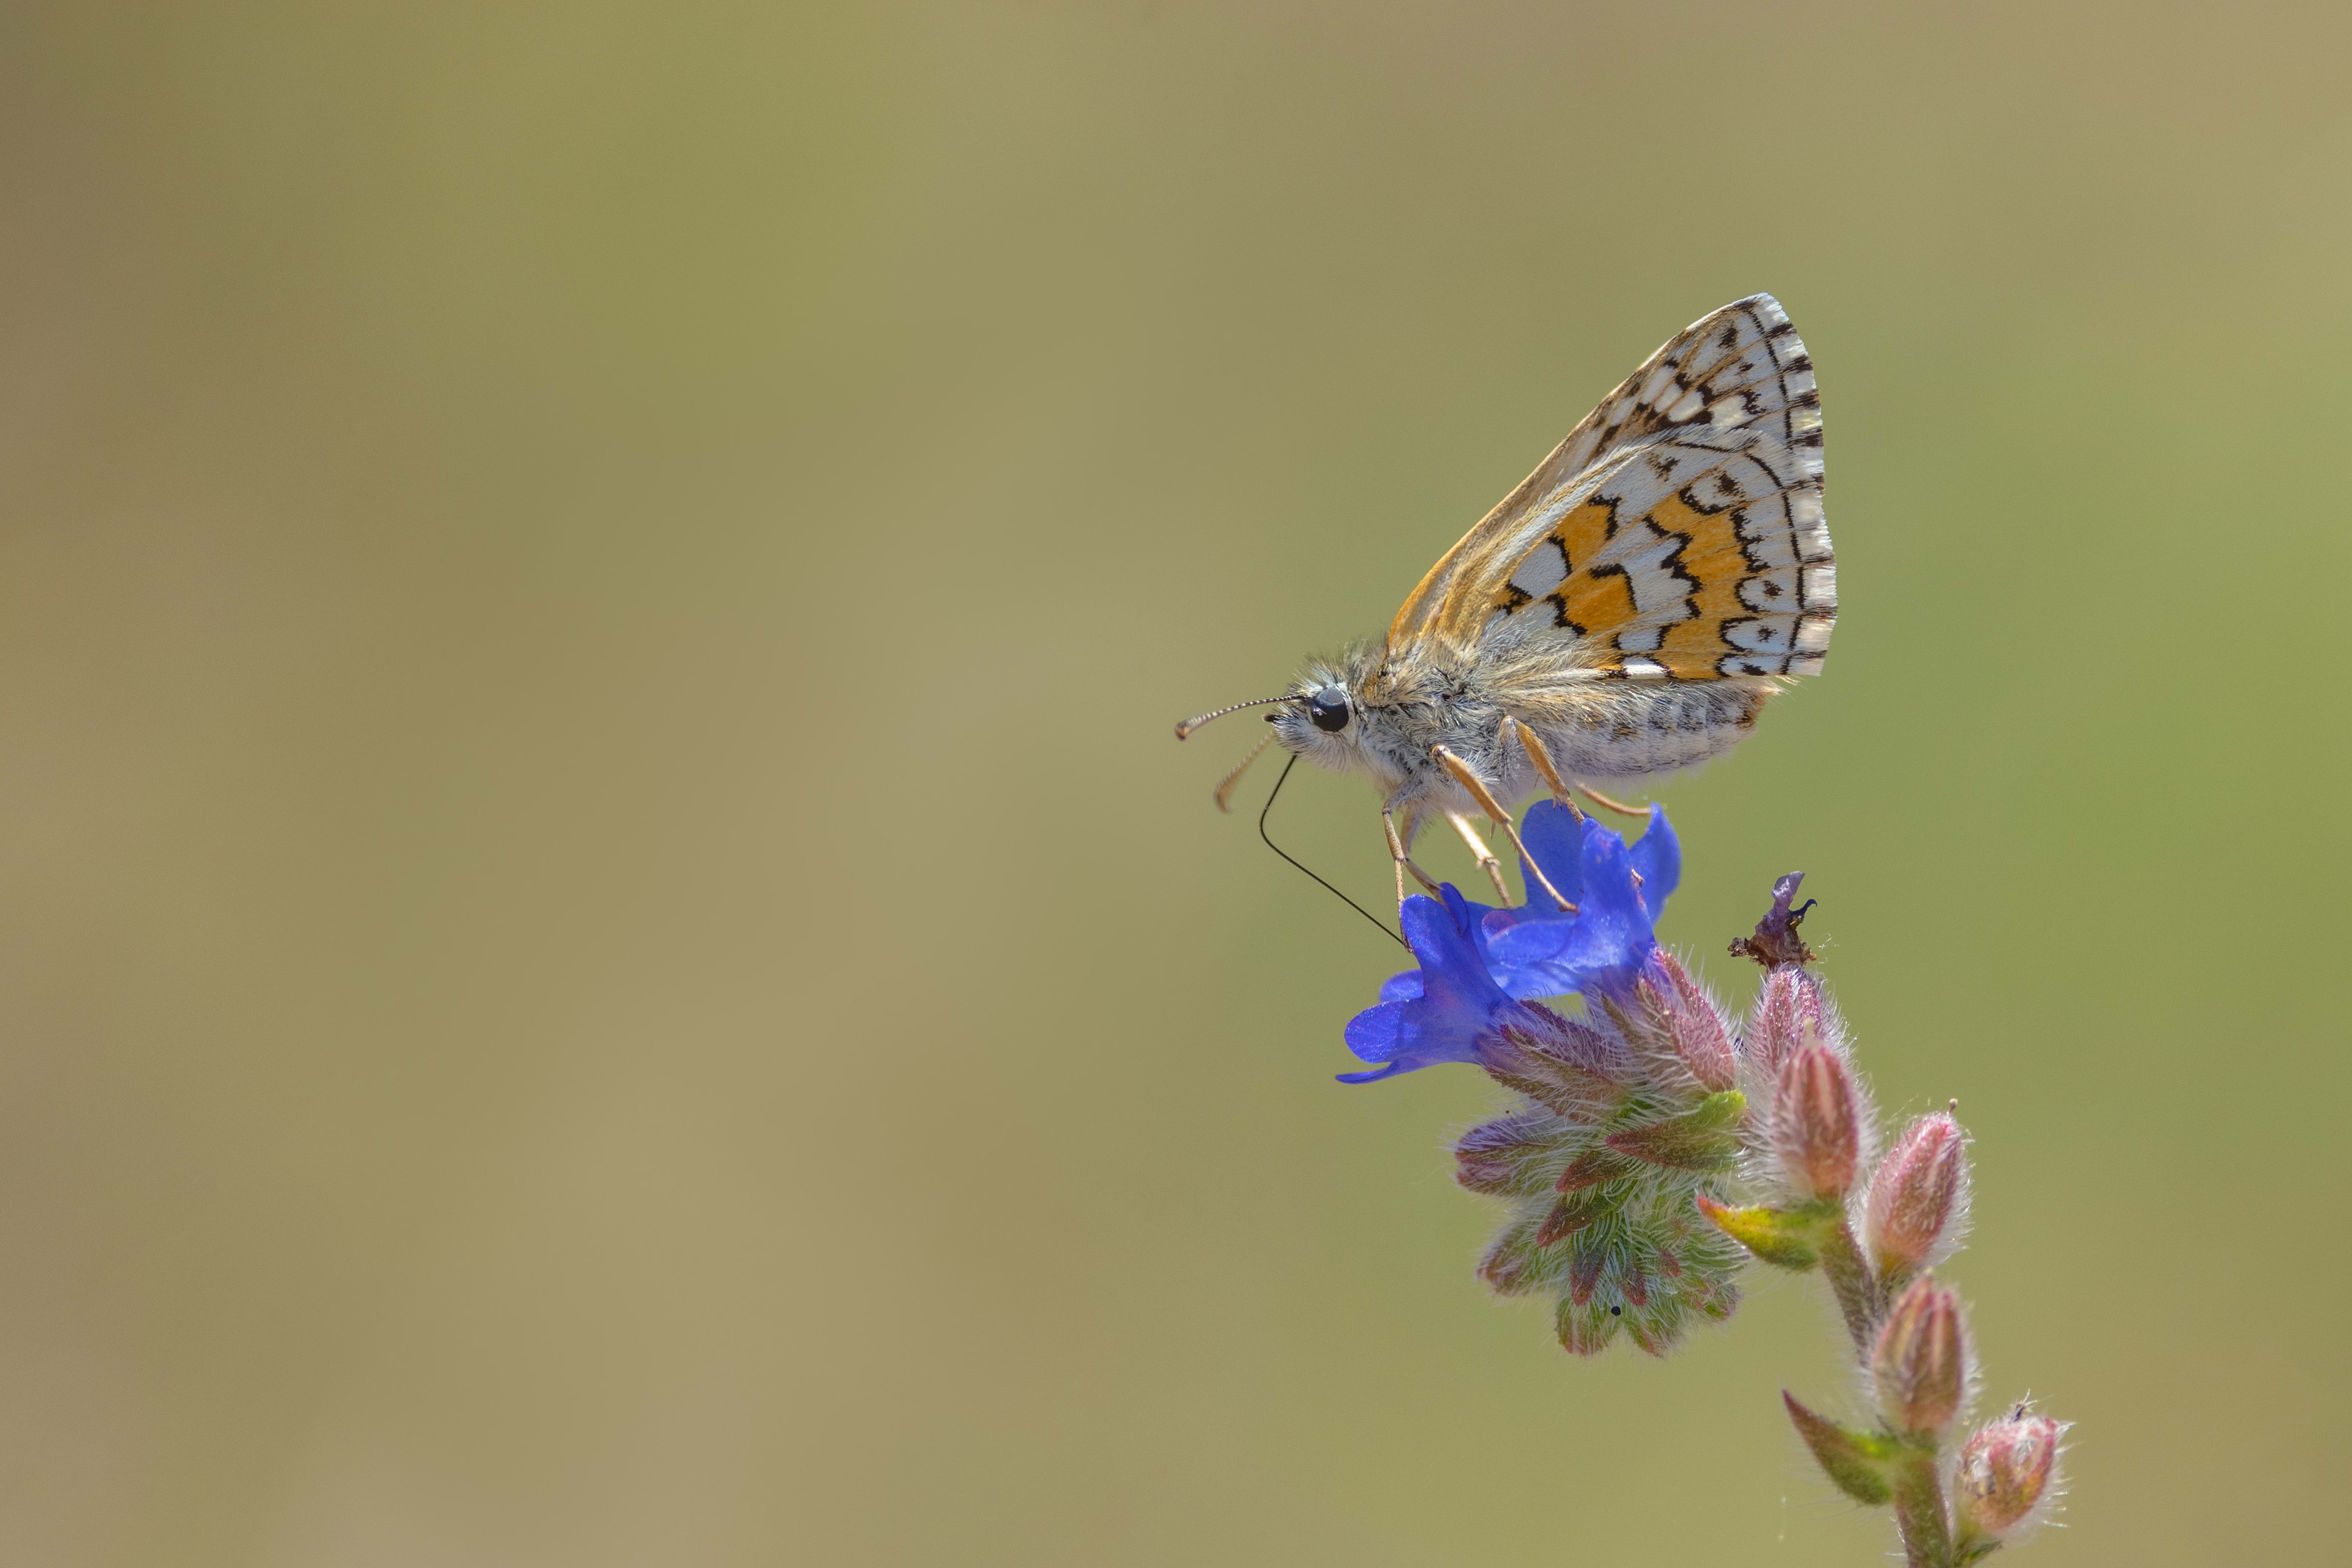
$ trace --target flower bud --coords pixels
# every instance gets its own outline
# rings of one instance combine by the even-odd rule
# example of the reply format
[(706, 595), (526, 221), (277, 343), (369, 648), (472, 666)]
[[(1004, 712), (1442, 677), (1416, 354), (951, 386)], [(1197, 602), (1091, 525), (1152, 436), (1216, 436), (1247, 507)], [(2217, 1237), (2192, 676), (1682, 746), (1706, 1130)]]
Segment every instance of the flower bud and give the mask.
[(1710, 1172), (1728, 1169), (1738, 1158), (1741, 1146), (1738, 1130), (1746, 1111), (1745, 1097), (1734, 1089), (1709, 1095), (1683, 1115), (1608, 1134), (1603, 1142), (1613, 1152), (1651, 1163), (1683, 1170)]
[(1686, 968), (1670, 953), (1663, 950), (1654, 954), (1642, 984), (1644, 999), (1659, 1016), (1679, 1065), (1707, 1092), (1730, 1089), (1736, 1082), (1736, 1063), (1730, 1033), (1717, 1009)]
[(1825, 1034), (1821, 982), (1800, 968), (1785, 967), (1771, 970), (1767, 974), (1743, 1033), (1743, 1051), (1769, 1077), (1777, 1073), (1805, 1039), (1818, 1039)]
[(1773, 1125), (1781, 1175), (1799, 1196), (1809, 1199), (1842, 1199), (1853, 1184), (1859, 1161), (1863, 1114), (1859, 1096), (1846, 1065), (1833, 1051), (1818, 1045), (1806, 1045), (1789, 1059), (1779, 1075)]
[(1472, 1191), (1505, 1197), (1529, 1197), (1544, 1190), (1558, 1140), (1557, 1119), (1531, 1109), (1491, 1120), (1470, 1129), (1456, 1143), (1457, 1182)]
[(2011, 1417), (1987, 1426), (1970, 1436), (1960, 1456), (1954, 1485), (1964, 1531), (1999, 1537), (2015, 1531), (2056, 1493), (2052, 1487), (2063, 1427), (2053, 1419), (2029, 1415), (2021, 1405)]
[(1638, 1081), (1638, 1066), (1621, 1044), (1538, 1005), (1528, 1005), (1497, 1033), (1507, 1050), (1482, 1057), (1482, 1064), (1494, 1078), (1557, 1113), (1585, 1121), (1605, 1120), (1626, 1101), (1631, 1085)]
[(1865, 1208), (1864, 1238), (1874, 1267), (1890, 1286), (1948, 1254), (1965, 1215), (1968, 1173), (1962, 1130), (1951, 1115), (1939, 1112), (1913, 1121), (1872, 1176)]
[(1939, 1436), (1956, 1418), (1967, 1390), (1968, 1348), (1958, 1297), (1923, 1276), (1898, 1298), (1879, 1331), (1872, 1357), (1872, 1373), (1882, 1414), (1895, 1430), (1916, 1436)]

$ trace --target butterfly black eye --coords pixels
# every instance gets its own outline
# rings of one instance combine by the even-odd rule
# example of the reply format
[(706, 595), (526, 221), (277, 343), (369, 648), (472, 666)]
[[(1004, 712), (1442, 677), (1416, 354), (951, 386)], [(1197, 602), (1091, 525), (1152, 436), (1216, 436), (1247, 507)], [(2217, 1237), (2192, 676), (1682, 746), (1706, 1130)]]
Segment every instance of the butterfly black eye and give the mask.
[(1309, 696), (1307, 705), (1310, 718), (1318, 728), (1328, 732), (1337, 732), (1343, 730), (1349, 722), (1349, 707), (1344, 689), (1336, 686), (1322, 688)]

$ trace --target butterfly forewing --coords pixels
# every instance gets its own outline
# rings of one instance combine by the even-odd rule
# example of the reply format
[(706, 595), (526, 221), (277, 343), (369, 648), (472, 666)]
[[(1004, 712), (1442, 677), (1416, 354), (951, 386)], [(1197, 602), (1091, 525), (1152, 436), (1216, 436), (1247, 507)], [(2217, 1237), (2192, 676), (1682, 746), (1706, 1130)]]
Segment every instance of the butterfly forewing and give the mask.
[(1822, 428), (1810, 356), (1776, 301), (1760, 293), (1721, 309), (1678, 334), (1606, 398), (1521, 485), (1440, 561), (1402, 608), (1389, 633), (1391, 649), (1426, 638), (1461, 648), (1558, 643), (1563, 660), (1601, 675), (1652, 679), (1818, 674), (1835, 611), (1834, 563), (1822, 509)]

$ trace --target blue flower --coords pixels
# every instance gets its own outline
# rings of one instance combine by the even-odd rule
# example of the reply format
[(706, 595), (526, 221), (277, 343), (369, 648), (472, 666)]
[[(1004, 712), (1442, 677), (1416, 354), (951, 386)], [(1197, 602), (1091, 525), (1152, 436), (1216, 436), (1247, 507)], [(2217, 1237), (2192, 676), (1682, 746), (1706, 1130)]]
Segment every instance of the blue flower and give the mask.
[(1344, 1037), (1359, 1058), (1382, 1065), (1375, 1071), (1340, 1075), (1342, 1082), (1367, 1082), (1442, 1061), (1480, 1061), (1479, 1037), (1496, 1033), (1518, 1001), (1628, 984), (1654, 950), (1654, 920), (1679, 880), (1681, 852), (1662, 808), (1654, 807), (1649, 830), (1631, 847), (1614, 832), (1546, 800), (1530, 808), (1520, 827), (1527, 851), (1576, 912), (1559, 910), (1523, 861), (1528, 904), (1501, 910), (1469, 901), (1449, 884), (1442, 886), (1443, 901), (1419, 897), (1407, 900), (1401, 914), (1405, 934), (1421, 967), (1383, 983), (1380, 1004), (1349, 1021)]
[(1348, 1046), (1360, 1059), (1383, 1065), (1373, 1071), (1338, 1075), (1342, 1082), (1368, 1082), (1443, 1061), (1478, 1062), (1477, 1041), (1519, 1005), (1496, 984), (1478, 945), (1478, 905), (1472, 904), (1449, 884), (1443, 887), (1445, 902), (1417, 895), (1405, 900), (1400, 915), (1404, 934), (1421, 963), (1412, 995), (1386, 1000), (1351, 1018), (1344, 1029)]
[[(1488, 947), (1496, 964), (1537, 990), (1512, 990), (1517, 995), (1553, 995), (1613, 986), (1639, 971), (1654, 949), (1654, 923), (1680, 879), (1680, 848), (1662, 807), (1653, 806), (1649, 830), (1633, 846), (1590, 816), (1572, 823), (1565, 811), (1547, 800), (1530, 809), (1521, 836), (1540, 866), (1578, 910), (1571, 917), (1555, 910), (1530, 878), (1533, 892), (1526, 907), (1498, 911), (1487, 921)], [(1566, 852), (1571, 833), (1580, 839), (1572, 864)]]

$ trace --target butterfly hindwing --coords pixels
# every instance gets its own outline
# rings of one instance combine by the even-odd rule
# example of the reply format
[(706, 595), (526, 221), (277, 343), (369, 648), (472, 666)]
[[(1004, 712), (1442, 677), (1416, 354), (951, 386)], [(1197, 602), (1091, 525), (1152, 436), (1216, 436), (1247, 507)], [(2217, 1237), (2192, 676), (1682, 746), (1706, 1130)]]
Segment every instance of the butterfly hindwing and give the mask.
[(1834, 561), (1822, 510), (1822, 423), (1810, 357), (1775, 300), (1760, 294), (1723, 308), (1678, 334), (1606, 398), (1517, 489), (1435, 566), (1397, 616), (1389, 640), (1435, 637), (1454, 645), (1560, 643), (1564, 657), (1600, 674), (1654, 679), (1818, 673), (1835, 611)]

